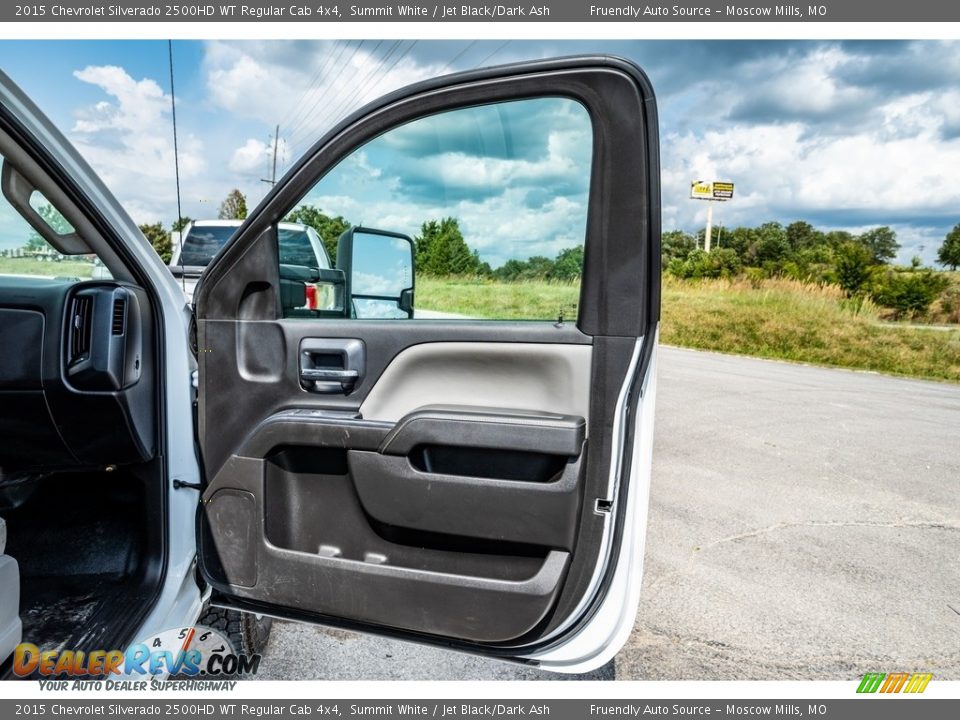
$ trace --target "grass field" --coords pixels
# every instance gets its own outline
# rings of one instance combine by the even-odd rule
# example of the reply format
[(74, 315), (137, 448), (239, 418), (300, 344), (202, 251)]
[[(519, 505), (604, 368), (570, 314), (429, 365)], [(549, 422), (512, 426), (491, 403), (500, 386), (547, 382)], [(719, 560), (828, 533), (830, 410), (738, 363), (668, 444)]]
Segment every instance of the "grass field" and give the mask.
[(59, 262), (53, 262), (39, 261), (34, 258), (14, 258), (0, 257), (0, 275), (34, 275), (54, 277), (75, 277), (81, 279), (89, 279), (93, 270), (93, 264), (89, 262), (66, 260)]
[[(679, 346), (801, 362), (960, 382), (960, 328), (944, 330), (916, 328), (878, 321), (878, 309), (868, 304), (858, 309), (850, 305), (837, 288), (811, 286), (787, 280), (765, 280), (759, 289), (746, 282), (709, 281), (691, 282), (664, 277), (661, 341)], [(575, 285), (543, 282), (499, 283), (473, 280), (418, 278), (417, 307), (475, 317), (506, 319), (556, 319), (562, 306), (567, 318), (572, 318), (578, 292)]]

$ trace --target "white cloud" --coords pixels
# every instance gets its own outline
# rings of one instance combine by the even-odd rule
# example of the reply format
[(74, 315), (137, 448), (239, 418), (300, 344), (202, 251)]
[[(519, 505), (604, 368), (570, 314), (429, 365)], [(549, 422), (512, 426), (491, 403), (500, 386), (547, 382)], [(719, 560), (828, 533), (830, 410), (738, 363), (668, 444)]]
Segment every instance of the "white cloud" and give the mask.
[(361, 45), (330, 42), (297, 43), (268, 41), (245, 43), (209, 42), (205, 44), (204, 69), (211, 99), (218, 106), (239, 116), (258, 120), (271, 127), (279, 122), (281, 135), (291, 147), (286, 160), (291, 162), (315, 142), (340, 119), (367, 102), (397, 88), (439, 74), (443, 66), (415, 61), (409, 51), (411, 42), (367, 41)]
[[(960, 188), (952, 179), (960, 160), (960, 139), (943, 140), (940, 130), (947, 113), (931, 112), (938, 100), (930, 94), (894, 99), (875, 108), (875, 126), (855, 134), (834, 136), (812, 133), (802, 121), (785, 124), (732, 125), (722, 130), (703, 133), (667, 134), (663, 140), (663, 203), (665, 228), (702, 226), (706, 215), (706, 203), (688, 200), (690, 181), (696, 178), (731, 180), (737, 184), (734, 201), (715, 206), (715, 222), (752, 224), (789, 213), (788, 221), (828, 212), (835, 216), (866, 217), (867, 225), (894, 224), (886, 218), (897, 217), (906, 233), (911, 215), (923, 223), (931, 216), (952, 214), (960, 204)], [(936, 248), (927, 243), (923, 254), (928, 260)], [(908, 234), (900, 237), (906, 246)]]
[[(175, 180), (170, 98), (153, 79), (147, 78), (136, 80), (119, 66), (89, 66), (73, 73), (77, 79), (100, 88), (112, 100), (103, 100), (75, 111), (76, 120), (70, 132), (72, 140), (137, 222), (170, 221), (175, 215)], [(181, 180), (195, 179), (202, 174), (206, 166), (202, 140), (189, 133), (179, 136), (179, 160)]]
[[(272, 172), (271, 161), (274, 150), (273, 142), (268, 143), (249, 137), (244, 144), (234, 150), (228, 166), (231, 171), (240, 175), (266, 177)], [(286, 154), (286, 142), (281, 138), (277, 144), (277, 151), (278, 159)]]

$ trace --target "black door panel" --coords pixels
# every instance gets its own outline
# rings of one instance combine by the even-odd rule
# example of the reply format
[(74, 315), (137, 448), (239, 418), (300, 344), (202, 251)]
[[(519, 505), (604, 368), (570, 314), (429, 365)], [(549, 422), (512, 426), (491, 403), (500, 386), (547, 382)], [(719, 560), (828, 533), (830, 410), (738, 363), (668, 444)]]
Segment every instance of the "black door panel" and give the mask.
[(469, 537), (512, 541), (572, 550), (579, 511), (581, 465), (578, 461), (567, 462), (556, 478), (549, 482), (530, 482), (471, 477), (421, 471), (415, 468), (407, 457), (355, 451), (348, 455), (351, 476), (364, 509), (372, 518), (390, 525)]
[(569, 552), (511, 542), (474, 543), (467, 552), (461, 539), (436, 533), (407, 533), (395, 528), (381, 529), (367, 519), (343, 462), (326, 451), (287, 447), (265, 459), (234, 458), (224, 470), (226, 479), (217, 478), (205, 495), (209, 533), (200, 547), (213, 583), (234, 595), (290, 608), (478, 642), (499, 642), (519, 637), (533, 628), (550, 609), (559, 591), (569, 560)]
[[(648, 82), (634, 66), (612, 58), (579, 58), (489, 70), (425, 84), (389, 97), (339, 125), (290, 171), (212, 263), (197, 294), (200, 441), (207, 478), (201, 513), (200, 565), (219, 602), (287, 616), (403, 634), (491, 653), (519, 655), (585, 616), (604, 593), (599, 583), (615, 566), (615, 503), (631, 439), (624, 434), (636, 412), (640, 339), (654, 341), (659, 313), (659, 200), (655, 108)], [(275, 224), (329, 171), (362, 144), (408, 122), (452, 109), (540, 97), (572, 99), (588, 111), (592, 133), (584, 258), (576, 320), (526, 322), (471, 320), (362, 320), (283, 317)], [(362, 351), (362, 364), (343, 386), (330, 370), (353, 370), (329, 351), (341, 340)], [(302, 352), (318, 342), (309, 359)]]

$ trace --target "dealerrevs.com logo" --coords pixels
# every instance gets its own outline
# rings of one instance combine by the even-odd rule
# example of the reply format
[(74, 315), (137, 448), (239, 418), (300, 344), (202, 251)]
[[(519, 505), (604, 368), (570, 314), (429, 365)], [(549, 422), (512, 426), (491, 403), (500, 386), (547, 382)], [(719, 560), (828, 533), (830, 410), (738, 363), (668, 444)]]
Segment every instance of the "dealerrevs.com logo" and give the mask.
[(856, 693), (882, 693), (886, 694), (899, 693), (917, 694), (923, 693), (933, 676), (929, 673), (912, 673), (901, 672), (897, 673), (869, 673), (864, 675), (860, 684), (857, 689)]
[(75, 649), (43, 650), (32, 643), (21, 643), (14, 651), (13, 672), (20, 677), (70, 678), (74, 679), (103, 678), (118, 675), (133, 677), (179, 676), (189, 678), (252, 675), (258, 671), (261, 656), (237, 653), (227, 637), (215, 629), (197, 626), (170, 630), (131, 645), (125, 650), (83, 650)]

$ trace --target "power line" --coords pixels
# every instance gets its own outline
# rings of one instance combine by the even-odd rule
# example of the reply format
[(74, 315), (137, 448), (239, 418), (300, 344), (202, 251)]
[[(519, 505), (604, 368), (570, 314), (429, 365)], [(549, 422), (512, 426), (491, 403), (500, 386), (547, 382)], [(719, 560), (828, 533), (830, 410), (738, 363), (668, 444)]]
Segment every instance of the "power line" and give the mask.
[[(351, 101), (370, 84), (370, 79), (376, 76), (385, 63), (402, 43), (402, 41), (395, 41), (387, 50), (375, 65), (372, 65), (362, 77), (357, 82), (357, 86), (353, 92), (349, 97), (342, 99), (337, 105), (337, 111), (345, 104)], [(308, 127), (303, 127), (298, 131), (290, 134), (290, 139), (291, 145), (302, 139), (304, 133), (309, 131)], [(328, 112), (318, 121), (313, 124), (319, 127), (323, 119), (330, 116), (331, 112)], [(377, 44), (378, 48), (383, 41)]]
[[(284, 114), (286, 115), (302, 108), (302, 102), (315, 86), (316, 82), (328, 65), (333, 54), (334, 50), (332, 49), (321, 63), (307, 85), (303, 93), (295, 100), (291, 101)], [(292, 118), (288, 118), (280, 124), (288, 125), (292, 121)], [(331, 47), (336, 48), (340, 41), (334, 41)]]
[[(366, 94), (379, 88), (393, 69), (412, 51), (419, 41), (414, 41), (394, 59), (386, 69), (382, 69), (404, 41), (396, 41), (390, 47), (376, 65), (371, 67), (357, 82), (356, 88), (309, 125), (304, 124), (310, 119), (310, 112), (306, 113), (296, 127), (292, 128), (287, 135), (289, 144), (295, 146), (312, 127), (322, 127), (347, 115), (361, 105)], [(472, 67), (477, 68), (482, 67), (496, 56), (512, 42), (508, 39), (502, 42)], [(439, 74), (445, 73), (478, 42), (472, 40), (447, 62)], [(318, 105), (321, 98), (318, 98), (310, 110)], [(382, 41), (373, 49), (373, 55), (379, 47)], [(351, 80), (358, 72), (354, 71), (350, 76)]]
[(502, 50), (513, 41), (509, 39), (501, 44), (493, 51), (482, 60), (474, 66), (476, 68), (481, 68)]
[[(359, 67), (354, 67), (349, 75), (342, 75), (338, 72), (334, 74), (335, 80), (329, 88), (332, 93), (336, 85), (346, 85), (356, 76), (359, 71)], [(314, 123), (309, 123), (313, 109), (318, 105), (324, 96), (320, 96), (307, 113), (299, 129), (310, 127)], [(354, 59), (366, 41), (364, 40), (354, 48), (353, 53), (348, 57), (346, 61), (340, 64), (340, 67), (346, 67), (352, 65)], [(291, 130), (291, 134), (295, 133), (298, 128)]]
[[(361, 101), (353, 105), (341, 105), (326, 114), (318, 124), (328, 124), (332, 121), (336, 121), (345, 116), (363, 102), (363, 96), (359, 93), (366, 88), (358, 88), (348, 102), (351, 102), (359, 96)], [(419, 41), (413, 41), (402, 53), (395, 58), (382, 74), (377, 71), (378, 78), (370, 87), (371, 92), (376, 90), (386, 79), (395, 66), (410, 53)]]
[(320, 91), (326, 80), (327, 72), (335, 58), (339, 58), (346, 46), (346, 42), (336, 41), (313, 77), (308, 87), (298, 100), (293, 111), (292, 117), (280, 123), (288, 127), (292, 127), (303, 120), (308, 98)]
[(441, 71), (440, 74), (445, 74), (457, 60), (458, 60), (469, 50), (475, 45), (477, 41), (471, 41), (455, 56), (447, 63)]
[[(299, 126), (309, 122), (313, 111), (324, 98), (324, 93), (318, 92), (312, 105), (302, 113), (299, 121), (292, 123), (291, 135)], [(339, 62), (348, 45), (344, 44), (341, 48), (341, 50), (336, 59), (334, 68), (339, 67)], [(355, 56), (360, 46), (355, 46), (353, 52), (348, 60), (348, 63)], [(326, 87), (325, 89), (329, 90), (331, 84), (325, 83)], [(321, 84), (318, 88), (318, 90), (325, 87)], [(303, 107), (306, 108), (306, 102)], [(360, 45), (364, 44), (361, 41)]]
[[(369, 84), (370, 78), (378, 74), (385, 63), (402, 43), (400, 40), (394, 42), (386, 52), (379, 60), (376, 65), (370, 68), (357, 83), (357, 87), (349, 98), (355, 97), (358, 92), (367, 85)], [(329, 111), (320, 118), (315, 120), (312, 127), (317, 127), (322, 126), (323, 121), (332, 114)], [(338, 102), (337, 109), (343, 105), (344, 100), (342, 98), (339, 104)], [(300, 128), (304, 133), (309, 131), (308, 127)], [(302, 140), (302, 133), (297, 137)]]
[[(173, 58), (172, 39), (168, 39), (168, 55), (171, 95), (171, 105), (174, 153), (175, 175), (177, 210), (177, 225), (179, 226), (183, 217), (181, 205), (181, 195), (179, 173), (177, 126), (174, 81), (174, 71)], [(183, 259), (182, 251), (179, 255), (181, 266), (181, 278), (184, 292), (186, 292), (186, 287), (185, 278), (183, 272)], [(182, 227), (179, 233), (182, 239)]]

